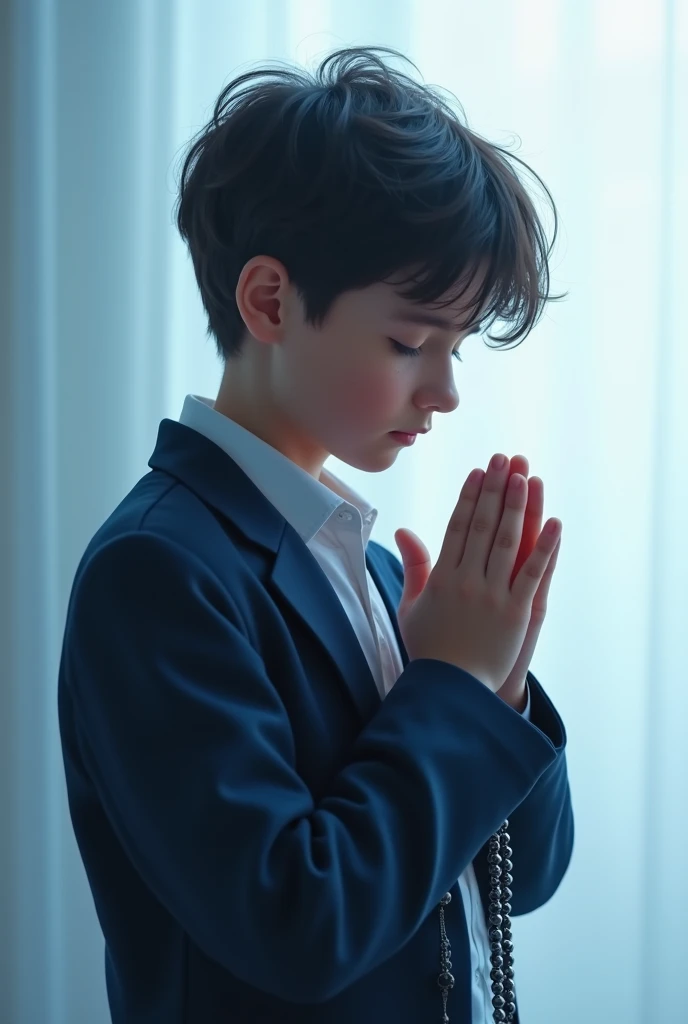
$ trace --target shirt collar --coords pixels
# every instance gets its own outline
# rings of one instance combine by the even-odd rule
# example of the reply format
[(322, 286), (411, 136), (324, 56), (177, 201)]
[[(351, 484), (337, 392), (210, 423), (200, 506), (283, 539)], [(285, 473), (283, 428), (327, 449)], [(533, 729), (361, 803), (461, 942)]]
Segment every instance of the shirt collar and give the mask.
[(367, 543), (378, 514), (377, 510), (352, 488), (324, 467), (318, 481), (276, 449), (228, 417), (216, 411), (212, 399), (188, 393), (185, 399), (179, 422), (200, 432), (226, 452), (240, 467), (272, 504), (299, 534), (305, 543), (309, 543), (320, 531), (328, 527), (335, 528), (340, 521), (334, 513), (349, 511), (352, 516), (359, 515), (363, 544)]

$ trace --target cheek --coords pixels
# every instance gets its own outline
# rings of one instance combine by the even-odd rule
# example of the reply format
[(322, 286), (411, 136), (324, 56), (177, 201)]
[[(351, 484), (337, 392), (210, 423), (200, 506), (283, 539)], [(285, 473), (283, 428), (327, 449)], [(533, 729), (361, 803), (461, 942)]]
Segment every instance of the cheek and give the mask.
[(334, 383), (339, 403), (344, 404), (348, 412), (355, 417), (358, 422), (375, 422), (391, 412), (395, 412), (404, 399), (403, 378), (388, 367), (383, 369), (368, 366), (355, 373), (348, 369)]

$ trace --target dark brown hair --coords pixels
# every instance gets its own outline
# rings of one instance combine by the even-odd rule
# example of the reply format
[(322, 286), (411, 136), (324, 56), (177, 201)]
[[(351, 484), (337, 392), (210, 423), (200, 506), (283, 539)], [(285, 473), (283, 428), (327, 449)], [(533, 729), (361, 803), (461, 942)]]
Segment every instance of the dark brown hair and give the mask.
[[(321, 326), (333, 301), (344, 292), (404, 274), (398, 293), (418, 304), (433, 304), (460, 281), (465, 282), (444, 304), (460, 297), (480, 270), (483, 282), (468, 312), (470, 324), (485, 330), (499, 320), (513, 328), (498, 339), (505, 343), (523, 338), (539, 320), (546, 302), (564, 297), (549, 295), (549, 259), (557, 233), (557, 212), (548, 188), (523, 161), (472, 132), (437, 91), (392, 68), (379, 54), (407, 59), (387, 46), (340, 49), (326, 57), (313, 74), (288, 66), (267, 66), (238, 76), (221, 91), (210, 120), (192, 142), (183, 164), (176, 215), (178, 229), (188, 244), (211, 335), (215, 337), (219, 355), (226, 360), (240, 351), (245, 329), (234, 297), (243, 265), (254, 255), (269, 255), (281, 261), (302, 298), (308, 322)], [(516, 162), (542, 187), (553, 212), (553, 234), (549, 244), (533, 203), (511, 162)]]

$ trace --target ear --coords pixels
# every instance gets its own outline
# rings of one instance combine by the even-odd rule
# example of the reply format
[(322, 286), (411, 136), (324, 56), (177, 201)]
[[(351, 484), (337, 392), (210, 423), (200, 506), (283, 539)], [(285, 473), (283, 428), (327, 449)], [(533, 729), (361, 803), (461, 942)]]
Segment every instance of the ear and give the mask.
[(271, 257), (260, 255), (252, 258), (243, 267), (237, 285), (235, 295), (238, 308), (247, 329), (256, 340), (269, 343), (280, 342), (284, 330), (288, 299), (291, 291), (291, 286), (286, 268), (280, 261)]

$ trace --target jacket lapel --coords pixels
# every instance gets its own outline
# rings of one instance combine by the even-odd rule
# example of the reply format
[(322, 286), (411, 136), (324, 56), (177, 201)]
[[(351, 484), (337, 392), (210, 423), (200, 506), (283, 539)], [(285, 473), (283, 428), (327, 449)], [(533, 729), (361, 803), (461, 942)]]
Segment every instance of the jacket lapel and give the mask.
[[(163, 419), (160, 424), (156, 446), (148, 465), (177, 479), (234, 524), (247, 540), (262, 547), (274, 555), (270, 578), (273, 585), (305, 623), (330, 656), (342, 685), (346, 688), (365, 724), (380, 704), (380, 697), (366, 658), (351, 624), (327, 577), (303, 540), (231, 457), (216, 444), (197, 431), (175, 420)], [(387, 606), (391, 609), (391, 599), (376, 570), (371, 570)], [(392, 620), (397, 628), (395, 615), (391, 614)]]
[(315, 637), (322, 643), (338, 670), (342, 682), (349, 692), (364, 722), (370, 719), (381, 701), (374, 678), (355, 632), (329, 580), (298, 534), (287, 524), (276, 556), (271, 580), (283, 597), (310, 628)]

